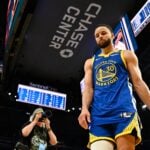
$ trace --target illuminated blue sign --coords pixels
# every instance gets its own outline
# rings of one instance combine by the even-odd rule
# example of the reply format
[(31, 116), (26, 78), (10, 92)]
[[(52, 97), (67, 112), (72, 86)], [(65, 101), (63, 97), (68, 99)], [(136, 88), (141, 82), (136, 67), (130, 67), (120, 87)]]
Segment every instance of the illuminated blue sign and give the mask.
[(148, 0), (144, 5), (139, 11), (133, 18), (131, 21), (131, 25), (135, 36), (137, 36), (145, 27), (150, 21), (150, 0)]
[(48, 107), (56, 109), (65, 110), (66, 108), (66, 94), (50, 91), (37, 88), (33, 87), (20, 84), (18, 86), (18, 99), (15, 101), (26, 103)]

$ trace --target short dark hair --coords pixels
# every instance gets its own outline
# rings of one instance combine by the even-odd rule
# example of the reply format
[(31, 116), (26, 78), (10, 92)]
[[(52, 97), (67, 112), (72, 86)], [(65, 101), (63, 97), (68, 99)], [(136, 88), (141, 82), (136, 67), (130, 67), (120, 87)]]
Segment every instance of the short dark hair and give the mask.
[(99, 27), (103, 26), (107, 28), (113, 33), (113, 30), (111, 26), (107, 24), (98, 24), (95, 29)]

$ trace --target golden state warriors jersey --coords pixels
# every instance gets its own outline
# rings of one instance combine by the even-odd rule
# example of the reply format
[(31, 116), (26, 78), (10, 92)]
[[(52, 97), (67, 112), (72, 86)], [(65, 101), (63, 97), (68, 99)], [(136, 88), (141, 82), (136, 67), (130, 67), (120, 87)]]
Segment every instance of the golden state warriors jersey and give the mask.
[(123, 52), (124, 51), (120, 50), (119, 51), (115, 51), (107, 55), (100, 54), (95, 56), (94, 58), (93, 67), (93, 82), (94, 92), (91, 110), (92, 122), (96, 125), (108, 123), (119, 122), (123, 120), (125, 118), (122, 116), (128, 117), (128, 115), (134, 113), (136, 110), (136, 106), (132, 91), (132, 86), (130, 82), (129, 81), (129, 75), (127, 70), (125, 61), (123, 57)]

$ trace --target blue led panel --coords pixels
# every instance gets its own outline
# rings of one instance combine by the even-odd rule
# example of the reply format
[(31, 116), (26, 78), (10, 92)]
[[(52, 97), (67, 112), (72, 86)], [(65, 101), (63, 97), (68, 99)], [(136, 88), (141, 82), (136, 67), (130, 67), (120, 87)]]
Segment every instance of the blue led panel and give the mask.
[(133, 18), (131, 21), (131, 24), (135, 37), (139, 35), (138, 34), (150, 23), (150, 0), (147, 0), (147, 1), (137, 13)]
[(66, 94), (56, 92), (42, 89), (37, 88), (33, 87), (20, 84), (19, 83), (17, 91), (18, 95), (18, 99), (15, 101), (26, 103), (48, 107), (61, 110), (65, 110), (66, 108), (66, 96), (67, 98)]

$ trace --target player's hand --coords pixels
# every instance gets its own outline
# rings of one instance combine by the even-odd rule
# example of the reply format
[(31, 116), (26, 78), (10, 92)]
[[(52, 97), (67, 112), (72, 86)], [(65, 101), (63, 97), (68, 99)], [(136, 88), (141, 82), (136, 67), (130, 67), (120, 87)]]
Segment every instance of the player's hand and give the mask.
[(87, 129), (88, 129), (88, 125), (91, 121), (90, 116), (90, 112), (86, 109), (85, 109), (81, 111), (81, 113), (78, 118), (79, 123), (82, 128)]

